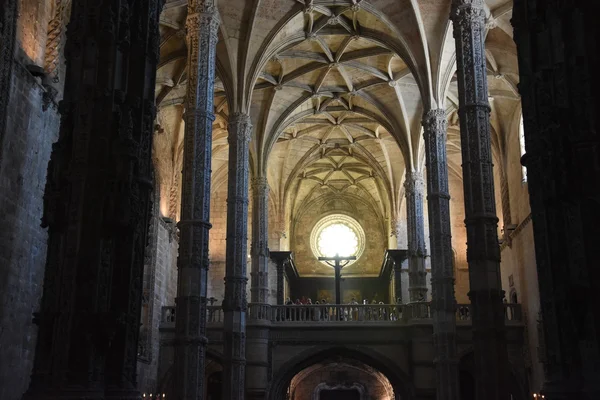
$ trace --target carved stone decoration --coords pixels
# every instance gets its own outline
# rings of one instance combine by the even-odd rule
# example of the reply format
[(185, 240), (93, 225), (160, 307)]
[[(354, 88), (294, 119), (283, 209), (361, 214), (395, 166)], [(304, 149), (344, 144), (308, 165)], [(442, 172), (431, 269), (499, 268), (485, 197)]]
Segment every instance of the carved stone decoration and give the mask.
[(7, 121), (7, 109), (10, 95), (11, 81), (15, 48), (15, 41), (16, 27), (18, 16), (17, 8), (18, 0), (4, 0), (0, 9), (0, 43), (3, 43), (0, 47), (0, 149), (2, 149), (3, 145)]
[(508, 358), (502, 298), (503, 294), (500, 273), (500, 254), (497, 229), (498, 221), (494, 193), (494, 182), (492, 158), (490, 117), (485, 50), (484, 46), (486, 30), (484, 0), (453, 0), (451, 14), (456, 45), (460, 127), (464, 184), (465, 220), (467, 231), (467, 255), (471, 290), (469, 294), (472, 304), (473, 336), (476, 366), (476, 398), (504, 400), (508, 398)]
[(251, 280), (251, 302), (267, 304), (269, 300), (268, 273), (269, 252), (268, 247), (268, 210), (269, 188), (266, 177), (257, 177), (252, 182), (253, 205), (252, 222), (252, 242), (251, 257), (252, 261)]
[(71, 0), (55, 0), (53, 7), (53, 15), (48, 25), (48, 32), (45, 55), (44, 62), (44, 68), (49, 77), (56, 83), (58, 82), (59, 76), (60, 55), (66, 23), (69, 18), (71, 7)]
[(423, 119), (427, 172), (427, 193), (430, 233), (432, 276), (432, 287), (433, 337), (436, 357), (436, 399), (441, 400), (459, 400), (458, 362), (456, 338), (456, 326), (455, 317), (456, 303), (454, 291), (454, 280), (453, 253), (451, 239), (450, 203), (446, 149), (447, 133), (447, 121), (445, 110), (441, 109), (427, 111)]
[[(39, 330), (34, 367), (30, 387), (24, 398), (138, 399), (136, 372), (145, 249), (149, 224), (152, 189), (152, 139), (155, 114), (154, 99), (155, 75), (158, 62), (158, 23), (162, 2), (154, 0), (132, 4), (125, 0), (113, 2), (114, 9), (101, 2), (85, 0), (74, 3), (66, 47), (67, 71), (64, 99), (59, 107), (62, 117), (59, 139), (54, 145), (48, 169), (42, 225), (49, 228), (48, 253), (41, 306), (35, 317)], [(85, 74), (95, 74), (95, 80), (82, 79)], [(114, 62), (117, 52), (122, 62)], [(124, 77), (122, 81), (113, 79), (116, 75)]]
[(409, 259), (409, 302), (425, 301), (427, 297), (426, 274), (425, 258), (426, 254), (423, 207), (424, 197), (424, 185), (422, 171), (407, 171), (407, 175), (405, 185), (405, 189), (407, 205), (407, 231)]
[(252, 127), (249, 115), (236, 112), (230, 116), (228, 129), (229, 155), (229, 163), (227, 213), (225, 296), (223, 303), (224, 319), (224, 359), (223, 392), (224, 398), (231, 400), (243, 400), (245, 392), (245, 368), (246, 320), (247, 302), (246, 295), (247, 273), (247, 251), (249, 168), (249, 144), (252, 131)]
[[(600, 218), (600, 140), (597, 133), (599, 124), (597, 80), (598, 56), (584, 44), (592, 38), (598, 38), (598, 26), (593, 3), (550, 0), (515, 1), (512, 21), (518, 52), (526, 153), (521, 160), (527, 171), (539, 288), (541, 312), (537, 319), (539, 340), (538, 357), (544, 363), (545, 377), (543, 392), (547, 399), (600, 398), (599, 349), (600, 309), (588, 305), (600, 288), (600, 275), (597, 258), (597, 244), (600, 240), (598, 225)], [(513, 233), (518, 234), (525, 221)]]
[(211, 173), (212, 139), (212, 125), (215, 118), (213, 103), (216, 51), (218, 36), (219, 19), (216, 10), (215, 2), (210, 0), (190, 0), (188, 4), (187, 29), (188, 53), (188, 78), (186, 100), (184, 152), (182, 185), (179, 256), (177, 261), (178, 271), (178, 283), (176, 303), (176, 343), (174, 370), (175, 380), (173, 390), (176, 399), (184, 400), (196, 400), (204, 396), (205, 386), (206, 318), (207, 296), (207, 280), (209, 265), (209, 249)]

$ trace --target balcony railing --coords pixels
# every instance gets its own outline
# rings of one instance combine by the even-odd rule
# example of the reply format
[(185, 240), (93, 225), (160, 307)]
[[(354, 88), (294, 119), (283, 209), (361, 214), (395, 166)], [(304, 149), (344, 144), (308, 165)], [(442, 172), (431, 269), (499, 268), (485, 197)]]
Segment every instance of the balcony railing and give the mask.
[[(249, 303), (247, 316), (249, 321), (268, 321), (273, 324), (324, 323), (367, 323), (404, 322), (424, 320), (430, 320), (432, 316), (431, 304), (427, 302), (418, 302), (398, 305), (336, 305), (332, 304), (320, 305), (274, 305), (254, 303)], [(221, 306), (207, 306), (207, 325), (219, 324), (223, 323), (224, 313)], [(504, 304), (506, 322), (521, 322), (521, 304)], [(472, 314), (472, 304), (456, 304), (456, 319), (458, 323), (470, 322)], [(162, 307), (162, 327), (174, 327), (176, 318), (175, 307), (171, 306)]]

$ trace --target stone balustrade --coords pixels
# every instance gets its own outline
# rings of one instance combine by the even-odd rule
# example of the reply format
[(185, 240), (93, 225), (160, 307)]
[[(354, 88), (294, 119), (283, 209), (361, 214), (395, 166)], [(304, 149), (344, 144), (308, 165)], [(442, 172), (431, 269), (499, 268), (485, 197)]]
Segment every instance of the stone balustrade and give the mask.
[[(405, 323), (430, 320), (432, 316), (431, 304), (427, 302), (417, 302), (398, 305), (392, 304), (364, 305), (360, 304), (354, 305), (337, 305), (333, 304), (319, 305), (273, 305), (257, 303), (248, 303), (248, 321), (265, 321), (275, 324), (293, 324), (310, 322), (317, 323)], [(504, 304), (505, 310), (505, 320), (507, 324), (522, 322), (521, 304)], [(219, 325), (223, 323), (223, 311), (221, 306), (207, 306), (207, 325)], [(456, 304), (456, 323), (470, 323), (472, 314), (471, 304)], [(174, 306), (164, 306), (162, 312), (161, 327), (166, 328), (174, 327), (176, 318)]]

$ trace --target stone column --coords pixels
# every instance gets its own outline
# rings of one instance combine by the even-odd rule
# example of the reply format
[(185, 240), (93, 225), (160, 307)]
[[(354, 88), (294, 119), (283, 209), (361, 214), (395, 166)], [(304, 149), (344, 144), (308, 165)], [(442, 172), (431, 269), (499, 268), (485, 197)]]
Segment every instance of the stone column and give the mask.
[(393, 271), (394, 275), (394, 293), (393, 303), (398, 304), (403, 304), (402, 293), (402, 285), (401, 278), (402, 268), (401, 264), (394, 263)]
[(284, 305), (284, 287), (286, 274), (285, 271), (285, 267), (288, 262), (290, 262), (292, 252), (288, 251), (279, 251), (275, 252), (270, 252), (271, 259), (275, 262), (277, 271), (277, 305)]
[(487, 78), (485, 50), (486, 21), (483, 0), (453, 0), (451, 18), (453, 22), (457, 56), (457, 69), (459, 93), (459, 107), (465, 204), (465, 220), (467, 231), (467, 257), (469, 265), (470, 287), (469, 297), (472, 303), (473, 337), (476, 365), (476, 398), (496, 400), (508, 400), (508, 358), (504, 317), (503, 295), (500, 273), (500, 258), (493, 176)]
[(128, 1), (116, 1), (113, 8), (95, 0), (83, 0), (74, 3), (66, 47), (67, 71), (64, 96), (60, 111), (62, 116), (59, 139), (53, 146), (44, 198), (43, 226), (48, 227), (49, 237), (43, 296), (39, 312), (34, 315), (39, 329), (32, 380), (25, 399), (138, 399), (136, 372), (144, 259), (149, 224), (152, 187), (152, 139), (155, 114), (154, 99), (155, 74), (159, 56), (159, 39), (158, 22), (162, 1), (152, 0), (131, 6)]
[(252, 130), (251, 120), (247, 114), (239, 113), (234, 113), (229, 117), (228, 136), (229, 148), (227, 218), (225, 297), (223, 304), (224, 318), (224, 353), (223, 398), (229, 400), (243, 400), (245, 392), (245, 370), (246, 320), (247, 302), (246, 295), (247, 273), (246, 265), (247, 259), (248, 200), (249, 154), (249, 146)]
[(409, 302), (421, 301), (427, 298), (426, 271), (425, 263), (426, 249), (425, 244), (424, 221), (423, 209), (424, 195), (424, 185), (422, 171), (407, 171), (405, 186), (407, 206), (407, 232), (409, 260)]
[(437, 394), (436, 399), (441, 400), (459, 400), (458, 360), (457, 355), (455, 311), (456, 305), (454, 286), (453, 253), (451, 239), (450, 202), (446, 151), (447, 123), (445, 111), (437, 108), (426, 113), (423, 119), (427, 172), (427, 193), (430, 233), (432, 276), (432, 305), (436, 370)]
[(252, 262), (251, 275), (251, 302), (266, 304), (269, 302), (269, 292), (268, 277), (269, 261), (268, 238), (268, 205), (269, 187), (266, 177), (257, 177), (252, 182), (253, 205), (252, 222), (252, 241), (251, 258)]
[(176, 343), (174, 369), (174, 397), (179, 400), (196, 400), (203, 397), (205, 388), (204, 376), (205, 370), (207, 283), (209, 263), (209, 249), (211, 172), (213, 107), (216, 48), (218, 37), (219, 20), (214, 0), (190, 0), (188, 5), (187, 28), (188, 56), (188, 78), (186, 100), (184, 154), (181, 205), (180, 235), (179, 256), (177, 261), (178, 271), (178, 283), (176, 303)]
[(597, 248), (600, 237), (598, 226), (600, 219), (600, 142), (597, 132), (600, 116), (598, 112), (599, 99), (594, 80), (597, 85), (598, 56), (585, 42), (598, 37), (598, 24), (594, 12), (595, 3), (546, 0), (516, 1), (512, 20), (519, 58), (520, 83), (519, 88), (522, 98), (526, 148), (522, 161), (527, 168), (542, 319), (542, 327), (540, 359), (544, 362), (545, 378), (543, 393), (548, 400), (589, 399), (600, 398), (599, 354), (600, 336), (600, 313), (598, 307), (589, 305), (600, 289)]

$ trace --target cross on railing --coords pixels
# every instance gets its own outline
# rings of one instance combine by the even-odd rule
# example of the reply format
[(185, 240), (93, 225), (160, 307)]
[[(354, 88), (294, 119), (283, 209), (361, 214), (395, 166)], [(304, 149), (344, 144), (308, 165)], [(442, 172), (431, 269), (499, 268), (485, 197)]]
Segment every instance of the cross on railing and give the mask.
[[(341, 298), (340, 294), (341, 288), (340, 289), (341, 283), (341, 269), (345, 266), (351, 261), (356, 260), (356, 256), (352, 256), (342, 257), (337, 254), (333, 257), (318, 257), (318, 261), (323, 261), (335, 268), (335, 288), (336, 304), (339, 305), (341, 304)], [(334, 262), (332, 265), (332, 261)]]

